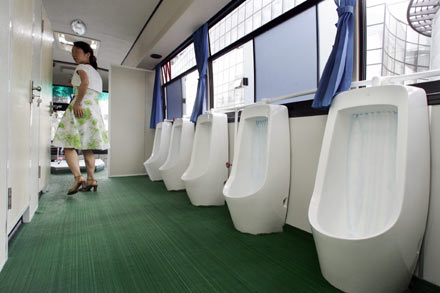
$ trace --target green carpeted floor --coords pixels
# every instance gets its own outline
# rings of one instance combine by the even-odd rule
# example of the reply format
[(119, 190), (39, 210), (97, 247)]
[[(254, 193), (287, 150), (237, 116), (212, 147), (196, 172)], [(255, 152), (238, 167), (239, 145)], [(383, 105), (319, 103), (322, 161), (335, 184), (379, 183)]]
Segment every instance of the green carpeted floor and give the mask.
[[(321, 275), (312, 235), (286, 225), (283, 233), (258, 236), (246, 235), (235, 230), (226, 207), (195, 207), (190, 204), (185, 192), (167, 192), (162, 182), (151, 182), (145, 176), (107, 179), (105, 172), (99, 172), (99, 192), (80, 193), (69, 197), (65, 194), (73, 179), (68, 175), (54, 175), (51, 180), (50, 191), (42, 196), (39, 209), (32, 222), (23, 226), (10, 244), (8, 261), (0, 275), (0, 292), (210, 292), (338, 292)], [(438, 288), (415, 278), (411, 292), (438, 292)]]

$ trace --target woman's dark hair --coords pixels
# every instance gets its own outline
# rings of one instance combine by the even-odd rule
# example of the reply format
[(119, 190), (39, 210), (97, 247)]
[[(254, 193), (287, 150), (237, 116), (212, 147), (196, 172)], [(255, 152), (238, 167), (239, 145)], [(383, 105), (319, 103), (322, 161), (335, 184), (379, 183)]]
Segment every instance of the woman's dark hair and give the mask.
[(91, 47), (88, 43), (81, 41), (77, 41), (76, 43), (75, 41), (73, 46), (78, 48), (82, 49), (85, 54), (90, 53), (89, 62), (91, 66), (92, 66), (97, 70), (98, 67), (97, 63), (97, 59), (94, 55), (93, 49)]

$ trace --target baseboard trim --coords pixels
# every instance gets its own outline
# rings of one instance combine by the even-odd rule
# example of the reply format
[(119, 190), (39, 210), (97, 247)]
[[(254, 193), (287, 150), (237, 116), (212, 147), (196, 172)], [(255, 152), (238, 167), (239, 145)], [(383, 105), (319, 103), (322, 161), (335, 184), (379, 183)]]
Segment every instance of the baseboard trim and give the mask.
[(147, 175), (147, 173), (140, 173), (138, 174), (132, 174), (116, 175), (111, 175), (107, 176), (110, 178), (117, 177), (128, 177), (143, 176)]
[(8, 235), (13, 231), (15, 227), (19, 222), (19, 221), (23, 219), (22, 218), (24, 214), (29, 207), (29, 205), (27, 206), (20, 212), (18, 217), (12, 221), (10, 221), (14, 223), (14, 227), (13, 225), (9, 230), (9, 228), (7, 229)]
[(5, 265), (8, 259), (8, 257), (6, 257), (0, 264), (0, 272), (1, 272)]
[(8, 243), (10, 243), (16, 235), (17, 233), (20, 229), (24, 222), (23, 221), (22, 217), (20, 217), (18, 221), (14, 226), (10, 232), (8, 234)]

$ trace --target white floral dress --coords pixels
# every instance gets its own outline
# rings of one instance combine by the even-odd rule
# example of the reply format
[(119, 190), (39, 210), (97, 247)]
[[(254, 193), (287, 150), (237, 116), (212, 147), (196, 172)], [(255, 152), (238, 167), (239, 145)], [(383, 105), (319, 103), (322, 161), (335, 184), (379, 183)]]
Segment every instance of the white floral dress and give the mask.
[[(109, 148), (108, 136), (103, 120), (99, 104), (99, 95), (102, 91), (102, 80), (97, 71), (90, 64), (81, 64), (76, 67), (72, 80), (72, 84), (75, 89), (75, 97), (66, 110), (59, 124), (54, 138), (53, 145), (57, 147), (72, 148), (83, 150), (91, 149), (96, 150), (104, 150)], [(82, 101), (83, 118), (74, 117), (73, 106), (76, 101), (76, 99), (81, 81), (77, 71), (82, 70), (87, 73), (89, 81), (89, 85), (86, 93)]]

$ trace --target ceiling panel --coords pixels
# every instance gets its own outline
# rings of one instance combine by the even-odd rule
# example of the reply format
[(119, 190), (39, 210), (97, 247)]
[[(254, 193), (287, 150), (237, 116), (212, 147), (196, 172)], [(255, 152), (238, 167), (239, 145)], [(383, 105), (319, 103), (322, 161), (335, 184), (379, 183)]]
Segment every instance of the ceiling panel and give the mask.
[[(167, 28), (165, 32), (155, 38), (154, 41), (150, 41), (153, 32), (150, 30), (145, 30), (141, 35), (127, 59), (124, 63), (124, 65), (140, 67), (146, 69), (154, 69), (155, 65), (167, 56), (183, 42), (188, 38), (201, 26), (210, 19), (231, 1), (229, 0), (199, 0), (185, 1), (187, 5), (185, 10), (179, 12), (179, 16), (170, 15), (171, 6), (166, 6), (176, 0), (164, 0), (150, 22), (153, 24), (160, 21), (164, 22), (168, 17), (168, 22), (162, 25)], [(159, 54), (164, 58), (158, 60), (150, 57), (152, 53)]]
[[(73, 1), (61, 0), (43, 0), (44, 6), (52, 25), (53, 30), (68, 33), (73, 33), (70, 26), (71, 21), (77, 18), (83, 20), (87, 27), (85, 37), (100, 40), (101, 44), (97, 55), (99, 68), (109, 69), (110, 64), (120, 64), (128, 52), (139, 33), (159, 2), (159, 0), (126, 0), (122, 1), (118, 0), (77, 0)], [(68, 62), (73, 62), (70, 53), (61, 50), (54, 43), (54, 60), (58, 60)]]
[[(54, 31), (73, 34), (70, 25), (71, 21), (78, 18), (84, 21), (87, 27), (84, 37), (95, 39), (101, 42), (97, 56), (99, 68), (108, 70), (111, 64), (121, 65), (125, 57), (126, 59), (123, 65), (151, 69), (163, 59), (153, 59), (149, 56), (153, 53), (159, 54), (165, 57), (189, 37), (204, 23), (230, 2), (230, 0), (98, 0), (69, 0), (43, 0), (44, 6)], [(73, 63), (71, 54), (58, 48), (55, 41), (54, 46), (54, 84), (68, 85), (73, 71), (69, 73), (67, 68), (61, 69), (63, 62)], [(104, 88), (108, 87), (107, 81), (108, 71), (99, 71), (103, 74)], [(150, 20), (140, 36), (142, 29), (149, 19)], [(139, 40), (134, 43), (138, 36)]]

